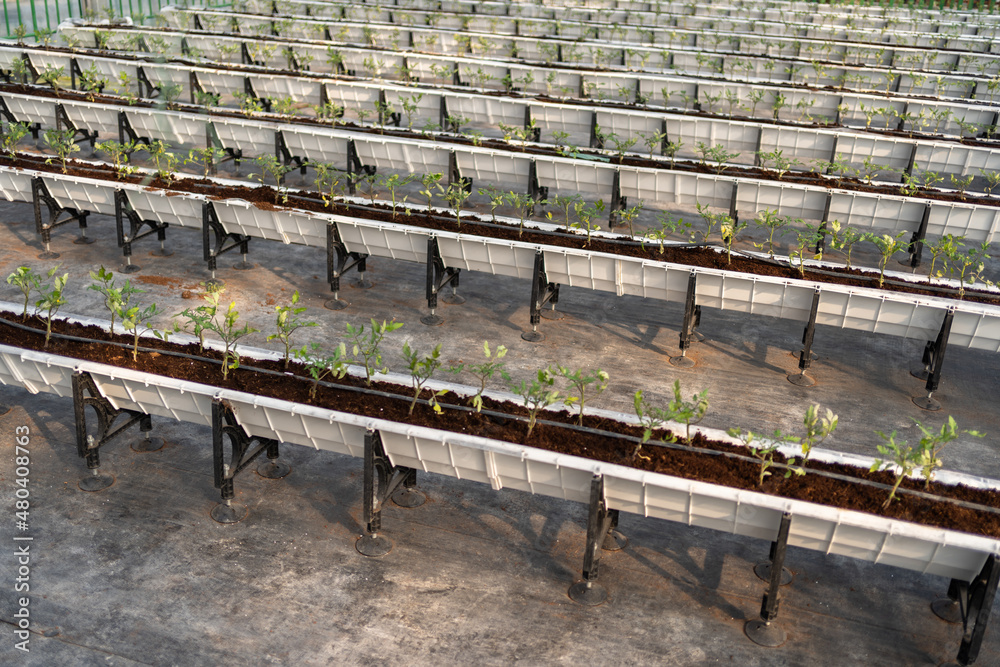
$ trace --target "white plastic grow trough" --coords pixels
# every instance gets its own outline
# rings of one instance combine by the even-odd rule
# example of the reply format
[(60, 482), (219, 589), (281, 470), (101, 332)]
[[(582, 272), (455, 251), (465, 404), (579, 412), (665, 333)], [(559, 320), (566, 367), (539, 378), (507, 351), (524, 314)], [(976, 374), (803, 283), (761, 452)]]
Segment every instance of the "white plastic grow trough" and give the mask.
[(328, 216), (303, 211), (269, 210), (260, 209), (249, 202), (237, 199), (227, 199), (214, 202), (214, 208), (219, 220), (229, 233), (235, 232), (258, 238), (315, 247), (325, 247)]
[(608, 508), (766, 540), (775, 540), (782, 512), (792, 514), (790, 545), (967, 581), (975, 577), (990, 554), (1000, 554), (1000, 541), (943, 529), (931, 528), (860, 513), (652, 473), (479, 437), (375, 419), (69, 358), (0, 345), (0, 382), (38, 392), (71, 396), (71, 374), (77, 370), (90, 373), (100, 391), (115, 407), (202, 424), (210, 424), (212, 398), (224, 399), (232, 405), (237, 420), (249, 434), (357, 456), (362, 452), (364, 431), (377, 429), (391, 464), (489, 484), (495, 489), (511, 488), (579, 502), (588, 502), (593, 475), (602, 475)]

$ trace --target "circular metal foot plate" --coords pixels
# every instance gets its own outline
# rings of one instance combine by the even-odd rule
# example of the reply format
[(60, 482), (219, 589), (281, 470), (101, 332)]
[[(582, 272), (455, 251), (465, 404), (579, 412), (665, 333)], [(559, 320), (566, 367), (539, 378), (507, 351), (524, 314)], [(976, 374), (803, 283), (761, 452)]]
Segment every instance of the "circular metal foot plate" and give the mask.
[(156, 257), (171, 257), (174, 253), (173, 251), (165, 248), (155, 249), (157, 250), (150, 251), (149, 255)]
[(620, 532), (616, 530), (611, 530), (605, 537), (602, 543), (602, 549), (606, 551), (620, 551), (628, 545), (628, 538)]
[(521, 334), (522, 339), (528, 342), (540, 342), (545, 340), (545, 336), (543, 333), (536, 331), (526, 332)]
[(442, 302), (449, 305), (457, 305), (464, 304), (466, 301), (465, 297), (457, 294), (451, 294), (441, 298)]
[(445, 320), (441, 317), (437, 315), (428, 315), (420, 318), (420, 322), (428, 326), (439, 326), (443, 324)]
[(929, 376), (929, 372), (925, 368), (921, 368), (917, 369), (911, 369), (909, 372), (911, 376), (920, 380), (926, 381)]
[(946, 622), (952, 624), (958, 624), (962, 622), (961, 611), (959, 603), (948, 598), (941, 598), (933, 601), (930, 605), (931, 610), (937, 617)]
[(554, 321), (558, 321), (564, 319), (565, 315), (559, 311), (550, 309), (551, 310), (544, 310), (540, 312), (540, 317), (547, 320)]
[(815, 385), (816, 381), (803, 373), (791, 375), (787, 375), (787, 380), (794, 385), (802, 387), (811, 387)]
[(605, 602), (608, 596), (605, 588), (599, 584), (594, 582), (585, 582), (581, 581), (574, 584), (569, 588), (568, 595), (572, 600), (580, 604), (588, 606), (596, 606)]
[(353, 288), (365, 290), (370, 289), (374, 287), (374, 283), (372, 281), (365, 278), (360, 278), (349, 281), (349, 286)]
[(335, 299), (328, 300), (323, 304), (324, 308), (334, 311), (344, 310), (350, 306), (349, 302), (339, 298)]
[(125, 274), (131, 274), (139, 272), (141, 269), (141, 267), (130, 263), (121, 268), (121, 272)]
[(87, 245), (92, 244), (96, 241), (91, 238), (84, 235), (79, 237), (73, 241), (73, 244), (78, 245)]
[(910, 400), (919, 408), (929, 411), (938, 411), (942, 408), (940, 402), (930, 397), (924, 396), (914, 397)]
[(256, 470), (259, 476), (269, 479), (281, 479), (288, 475), (291, 471), (290, 466), (282, 461), (269, 461), (259, 465)]
[(755, 619), (747, 622), (744, 628), (745, 633), (750, 640), (759, 645), (767, 647), (775, 648), (784, 644), (787, 639), (787, 633), (775, 624), (768, 624), (759, 619)]
[(380, 535), (365, 535), (358, 539), (356, 543), (356, 548), (359, 553), (368, 557), (380, 557), (386, 555), (392, 550), (393, 546), (392, 542), (387, 538)]
[(88, 476), (80, 480), (78, 486), (82, 491), (89, 492), (97, 492), (105, 489), (111, 486), (115, 480), (114, 476), (109, 474), (100, 474)]
[(224, 503), (220, 503), (215, 506), (210, 513), (213, 520), (222, 524), (232, 524), (240, 522), (248, 516), (248, 509), (245, 505), (235, 502), (228, 505)]
[(426, 495), (416, 489), (410, 488), (402, 488), (394, 493), (391, 498), (394, 504), (400, 507), (407, 508), (414, 508), (419, 507), (426, 502)]
[(143, 453), (159, 451), (165, 445), (165, 441), (160, 436), (151, 436), (147, 439), (142, 437), (137, 438), (130, 444), (130, 448), (136, 452)]
[(54, 252), (50, 251), (46, 251), (38, 255), (37, 258), (43, 260), (50, 260), (59, 258), (61, 254)]
[[(794, 358), (799, 359), (801, 354), (801, 350), (794, 350), (789, 352), (789, 356)], [(814, 352), (810, 352), (810, 360), (814, 361), (819, 359), (819, 355)]]
[[(766, 582), (770, 581), (771, 571), (771, 561), (762, 561), (753, 567), (754, 574), (761, 580)], [(783, 567), (781, 574), (780, 585), (783, 586), (789, 585), (793, 579), (793, 573), (787, 568)]]
[(233, 265), (233, 269), (242, 271), (249, 270), (254, 268), (254, 264), (249, 262), (244, 261), (240, 261)]
[(673, 366), (680, 368), (689, 368), (695, 366), (695, 362), (688, 357), (684, 356), (677, 356), (673, 357), (670, 357), (668, 361)]

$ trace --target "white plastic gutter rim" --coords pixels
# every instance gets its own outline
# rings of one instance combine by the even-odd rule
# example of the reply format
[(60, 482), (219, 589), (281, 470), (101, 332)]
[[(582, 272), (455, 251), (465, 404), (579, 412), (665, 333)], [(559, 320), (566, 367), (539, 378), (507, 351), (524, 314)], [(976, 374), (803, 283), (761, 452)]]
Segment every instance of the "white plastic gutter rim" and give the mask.
[[(239, 411), (271, 411), (313, 421), (381, 431), (388, 456), (394, 465), (406, 465), (461, 478), (491, 483), (494, 489), (503, 488), (506, 480), (513, 487), (586, 503), (592, 475), (604, 475), (608, 508), (685, 522), (773, 541), (782, 512), (794, 515), (789, 544), (971, 581), (989, 554), (1000, 553), (1000, 540), (903, 522), (866, 514), (668, 476), (484, 438), (366, 417), (159, 376), (55, 355), (0, 345), (0, 358), (64, 369), (63, 382), (68, 382), (68, 371), (95, 373), (98, 386), (117, 380), (158, 387), (199, 397), (203, 402), (213, 397), (228, 400), (236, 406), (237, 420), (247, 426)], [(671, 501), (687, 498), (680, 509), (657, 505), (657, 500)], [(45, 386), (44, 390), (66, 391), (66, 387)], [(550, 483), (532, 484), (531, 475)], [(259, 435), (272, 438), (274, 431), (267, 429)], [(988, 488), (1000, 490), (1000, 483), (987, 484)], [(441, 448), (437, 458), (429, 446)], [(559, 479), (558, 492), (550, 484)], [(466, 451), (461, 460), (454, 457)]]

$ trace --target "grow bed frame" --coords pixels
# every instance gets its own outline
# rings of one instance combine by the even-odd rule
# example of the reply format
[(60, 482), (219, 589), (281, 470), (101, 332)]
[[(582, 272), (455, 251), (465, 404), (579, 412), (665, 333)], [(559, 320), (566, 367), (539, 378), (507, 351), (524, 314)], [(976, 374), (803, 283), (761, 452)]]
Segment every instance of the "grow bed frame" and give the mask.
[[(365, 458), (362, 498), (365, 533), (357, 542), (358, 551), (367, 556), (383, 555), (392, 548), (392, 541), (381, 532), (381, 508), (395, 492), (407, 491), (400, 500), (413, 506), (422, 502), (415, 488), (417, 470), (490, 484), (494, 489), (511, 488), (589, 504), (590, 511), (582, 581), (570, 587), (570, 596), (584, 604), (597, 604), (607, 595), (597, 580), (601, 544), (614, 539), (620, 510), (772, 541), (770, 588), (762, 606), (761, 619), (748, 622), (747, 633), (755, 642), (784, 632), (774, 624), (785, 548), (795, 546), (951, 578), (952, 599), (966, 601), (966, 630), (959, 652), (959, 661), (969, 665), (978, 654), (1000, 575), (1000, 540), (935, 528), (649, 472), (480, 437), (357, 415), (4, 345), (0, 347), (0, 382), (73, 399), (77, 449), (92, 473), (80, 483), (84, 490), (99, 491), (115, 481), (100, 471), (100, 449), (136, 424), (147, 437), (155, 415), (212, 427), (214, 481), (224, 500), (212, 513), (217, 522), (230, 523), (245, 517), (246, 509), (233, 501), (235, 477), (264, 453), (275, 476), (288, 474), (278, 459), (280, 443), (290, 443)], [(941, 480), (1000, 490), (1000, 483), (955, 473), (941, 474)], [(812, 458), (871, 464), (867, 459), (817, 451)], [(281, 358), (270, 351), (242, 347), (243, 360)], [(88, 435), (86, 406), (93, 407), (98, 417), (97, 435)], [(437, 382), (432, 390), (446, 388), (462, 395), (476, 393), (471, 388)], [(107, 329), (108, 322), (74, 317), (73, 321)], [(0, 304), (0, 311), (19, 312), (17, 304)], [(633, 424), (630, 416), (603, 413)], [(387, 381), (407, 381), (403, 376), (385, 376)], [(184, 343), (197, 342), (193, 337), (177, 336)], [(719, 433), (700, 429), (709, 436), (726, 438)]]

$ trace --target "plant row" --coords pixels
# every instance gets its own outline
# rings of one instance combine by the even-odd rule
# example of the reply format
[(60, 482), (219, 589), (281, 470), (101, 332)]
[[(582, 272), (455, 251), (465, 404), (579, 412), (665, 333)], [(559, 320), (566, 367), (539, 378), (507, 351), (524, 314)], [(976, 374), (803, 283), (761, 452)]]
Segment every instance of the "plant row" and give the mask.
[[(521, 399), (528, 418), (526, 440), (530, 438), (540, 413), (558, 403), (577, 411), (576, 423), (583, 427), (587, 400), (596, 400), (610, 383), (609, 375), (601, 369), (573, 369), (558, 364), (533, 371), (527, 380), (516, 381), (506, 372), (506, 348), (500, 344), (493, 349), (484, 341), (482, 362), (445, 367), (439, 343), (430, 353), (422, 353), (404, 341), (400, 353), (411, 377), (412, 391), (409, 413), (421, 402), (438, 414), (444, 412), (439, 400), (449, 391), (427, 389), (436, 373), (467, 374), (475, 378), (477, 391), (465, 401), (478, 412), (484, 408), (483, 395), (492, 379), (502, 379), (510, 391)], [(110, 316), (109, 333), (114, 336), (117, 321), (132, 339), (132, 359), (138, 361), (141, 337), (149, 333), (166, 342), (172, 334), (185, 330), (198, 338), (202, 354), (207, 334), (214, 334), (223, 345), (221, 370), (223, 381), (240, 366), (239, 341), (259, 331), (241, 320), (234, 300), (226, 307), (222, 288), (207, 287), (201, 295), (204, 303), (174, 315), (170, 328), (158, 331), (151, 323), (164, 312), (154, 303), (143, 303), (139, 295), (145, 292), (126, 279), (122, 285), (103, 267), (89, 275), (92, 281), (88, 288), (99, 293)], [(343, 380), (352, 362), (363, 368), (367, 387), (377, 373), (386, 373), (384, 344), (386, 335), (403, 327), (403, 323), (371, 320), (370, 326), (347, 323), (345, 339), (326, 348), (314, 342), (297, 347), (298, 332), (319, 325), (304, 316), (308, 308), (299, 306), (299, 293), (295, 290), (288, 304), (276, 306), (274, 332), (267, 335), (267, 341), (277, 341), (282, 347), (284, 369), (290, 369), (293, 358), (312, 380), (309, 397), (313, 399), (320, 382)], [(839, 417), (815, 404), (808, 407), (803, 420), (804, 434), (796, 437), (778, 430), (767, 436), (732, 428), (728, 433), (742, 443), (759, 464), (758, 487), (771, 475), (777, 462), (786, 477), (806, 475), (809, 457), (836, 429)], [(650, 459), (642, 451), (646, 446), (680, 443), (693, 447), (691, 426), (701, 423), (709, 409), (707, 390), (685, 399), (679, 381), (674, 381), (671, 398), (662, 405), (651, 404), (640, 389), (633, 394), (634, 411), (644, 433), (633, 451), (632, 459)], [(897, 477), (883, 507), (888, 507), (905, 477), (912, 477), (919, 469), (928, 491), (936, 469), (941, 468), (940, 450), (963, 435), (984, 437), (976, 431), (959, 429), (951, 416), (936, 433), (914, 420), (923, 435), (915, 446), (909, 446), (892, 431), (889, 435), (876, 431), (885, 442), (876, 448), (886, 459), (875, 460), (870, 470), (891, 469)], [(45, 325), (45, 348), (49, 343), (54, 318), (66, 301), (65, 290), (69, 274), (57, 275), (58, 267), (54, 267), (44, 276), (23, 265), (7, 277), (7, 283), (19, 289), (23, 298), (22, 322), (29, 320), (29, 305), (37, 295), (32, 315)], [(776, 453), (791, 444), (800, 447), (800, 456), (775, 460)], [(667, 428), (671, 423), (684, 424), (684, 435)]]

